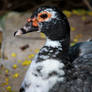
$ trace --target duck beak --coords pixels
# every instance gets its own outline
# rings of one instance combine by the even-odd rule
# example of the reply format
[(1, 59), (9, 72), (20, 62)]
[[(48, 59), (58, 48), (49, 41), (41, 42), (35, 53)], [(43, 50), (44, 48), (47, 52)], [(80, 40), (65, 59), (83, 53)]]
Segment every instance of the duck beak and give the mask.
[(30, 23), (28, 23), (22, 28), (21, 28), (14, 33), (14, 36), (25, 34), (31, 32), (38, 31), (39, 30), (38, 26), (33, 26), (31, 21)]

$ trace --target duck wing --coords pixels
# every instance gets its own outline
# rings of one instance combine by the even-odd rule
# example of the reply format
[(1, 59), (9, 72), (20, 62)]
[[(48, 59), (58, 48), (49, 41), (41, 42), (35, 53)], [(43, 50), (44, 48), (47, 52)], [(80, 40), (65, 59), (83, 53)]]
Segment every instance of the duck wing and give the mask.
[(70, 86), (71, 92), (92, 92), (92, 53), (88, 54), (86, 54), (77, 58), (73, 63), (74, 67), (74, 71), (73, 76), (72, 76), (74, 80), (71, 81), (72, 86), (71, 87)]
[(76, 43), (73, 47), (72, 45), (69, 49), (69, 55), (72, 62), (77, 58), (80, 56), (84, 55), (85, 54), (92, 53), (92, 41), (85, 41), (87, 42), (82, 42)]
[[(78, 57), (73, 63), (73, 68), (69, 71), (73, 73), (70, 73), (72, 74), (66, 75), (66, 79), (65, 83), (63, 83), (59, 84), (59, 83), (56, 85), (55, 86), (53, 89), (54, 91), (51, 92), (92, 92), (92, 54), (90, 54), (92, 53), (88, 54)], [(56, 89), (59, 91), (55, 91), (55, 87)]]

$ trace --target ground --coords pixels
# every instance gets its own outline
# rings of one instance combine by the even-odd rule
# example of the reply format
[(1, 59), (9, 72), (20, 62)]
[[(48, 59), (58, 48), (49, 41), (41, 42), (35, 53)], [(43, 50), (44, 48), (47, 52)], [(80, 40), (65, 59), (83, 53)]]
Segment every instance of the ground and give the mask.
[[(41, 38), (31, 39), (32, 40), (32, 44), (35, 40), (35, 44), (37, 42), (38, 44), (39, 42), (39, 44), (35, 46), (35, 50), (32, 46), (32, 49), (30, 51), (30, 55), (27, 56), (29, 57), (26, 57), (25, 61), (18, 60), (17, 62), (15, 61), (16, 57), (16, 53), (13, 52), (11, 56), (13, 59), (14, 57), (14, 61), (11, 62), (11, 63), (13, 62), (13, 65), (11, 65), (10, 70), (6, 68), (6, 67), (1, 64), (0, 67), (0, 92), (19, 92), (19, 90), (21, 83), (28, 68), (30, 64), (32, 59), (34, 56), (39, 50), (44, 43), (45, 39), (44, 41), (44, 36), (43, 34), (39, 34), (41, 35)], [(69, 18), (68, 17), (71, 27), (71, 40), (72, 44), (70, 45), (72, 45), (77, 42), (80, 41), (85, 41), (90, 38), (92, 37), (92, 16), (85, 15), (85, 16), (83, 15), (81, 16), (77, 14), (78, 15), (72, 15), (72, 17), (70, 13), (65, 11), (65, 12), (69, 14), (67, 14)], [(8, 64), (8, 61), (6, 60), (2, 62), (6, 62), (4, 63)], [(36, 32), (35, 36), (38, 35)], [(33, 44), (31, 45), (33, 46)], [(39, 45), (40, 43), (40, 47)]]

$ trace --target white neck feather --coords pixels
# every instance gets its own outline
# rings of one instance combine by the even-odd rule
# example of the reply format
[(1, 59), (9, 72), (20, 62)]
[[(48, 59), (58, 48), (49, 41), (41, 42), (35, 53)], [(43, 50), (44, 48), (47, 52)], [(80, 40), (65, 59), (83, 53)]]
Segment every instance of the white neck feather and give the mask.
[(60, 47), (58, 46), (62, 47), (61, 43), (58, 41), (54, 41), (47, 38), (47, 40), (45, 44), (45, 46), (54, 47)]

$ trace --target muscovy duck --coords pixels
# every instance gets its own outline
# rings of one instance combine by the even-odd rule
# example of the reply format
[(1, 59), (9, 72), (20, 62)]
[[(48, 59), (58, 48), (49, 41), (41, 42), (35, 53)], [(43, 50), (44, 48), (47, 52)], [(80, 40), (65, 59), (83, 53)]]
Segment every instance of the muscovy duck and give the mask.
[(27, 72), (21, 87), (20, 90), (20, 92), (92, 92), (92, 62), (91, 64), (92, 58), (92, 54), (89, 54), (78, 57), (72, 64), (70, 60), (69, 61), (68, 55), (70, 39), (70, 27), (66, 17), (65, 16), (65, 15), (56, 8), (54, 7), (50, 7), (45, 6), (38, 8), (28, 20), (24, 27), (15, 32), (14, 36), (15, 35), (18, 35), (25, 34), (25, 33), (37, 31), (38, 32), (42, 32), (46, 35), (47, 39), (46, 43), (45, 44), (40, 50), (40, 52), (36, 55), (31, 64)]

